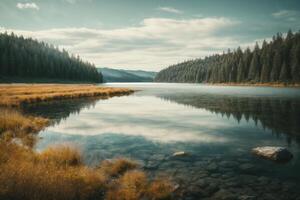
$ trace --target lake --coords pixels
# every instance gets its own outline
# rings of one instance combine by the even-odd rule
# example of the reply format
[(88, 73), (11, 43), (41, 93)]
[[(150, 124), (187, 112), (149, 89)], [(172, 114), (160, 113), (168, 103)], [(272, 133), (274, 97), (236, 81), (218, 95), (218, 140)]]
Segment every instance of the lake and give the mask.
[[(72, 143), (82, 150), (86, 162), (90, 165), (97, 165), (101, 160), (119, 157), (128, 157), (139, 161), (151, 177), (158, 176), (169, 176), (177, 183), (184, 199), (218, 199), (218, 195), (228, 199), (282, 199), (300, 199), (300, 125), (300, 89), (290, 88), (214, 86), (195, 84), (139, 83), (101, 84), (106, 87), (126, 87), (138, 90), (133, 94), (128, 96), (114, 97), (106, 100), (84, 99), (46, 103), (24, 107), (25, 112), (41, 115), (53, 119), (56, 123), (39, 134), (41, 138), (37, 144), (37, 150), (41, 150), (50, 145), (61, 143)], [(259, 146), (281, 146), (286, 147), (295, 155), (289, 163), (281, 164), (259, 158), (251, 154), (251, 149)], [(173, 157), (172, 153), (183, 151), (189, 155), (182, 157)]]

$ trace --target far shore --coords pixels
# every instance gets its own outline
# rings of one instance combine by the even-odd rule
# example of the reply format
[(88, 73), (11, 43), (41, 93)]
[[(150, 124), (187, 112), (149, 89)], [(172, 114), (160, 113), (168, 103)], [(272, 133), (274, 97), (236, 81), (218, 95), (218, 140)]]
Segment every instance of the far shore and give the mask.
[(259, 87), (268, 87), (285, 88), (300, 88), (300, 83), (202, 83), (208, 85), (212, 85), (229, 86), (236, 86)]

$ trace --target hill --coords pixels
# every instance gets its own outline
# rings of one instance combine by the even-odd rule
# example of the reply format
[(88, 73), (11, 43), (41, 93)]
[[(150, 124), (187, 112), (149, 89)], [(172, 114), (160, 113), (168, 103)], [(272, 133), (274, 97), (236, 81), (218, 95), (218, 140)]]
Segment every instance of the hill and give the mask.
[(200, 83), (280, 83), (289, 84), (300, 83), (300, 32), (296, 33), (289, 31), (286, 37), (284, 37), (279, 33), (275, 36), (273, 36), (273, 40), (269, 42), (264, 41), (261, 48), (256, 42), (255, 48), (251, 50), (248, 48), (244, 51), (239, 48), (232, 52), (229, 50), (226, 54), (209, 56), (203, 59), (196, 59), (173, 65), (159, 72), (155, 78), (155, 82), (177, 82)]
[(15, 82), (19, 80), (26, 82), (37, 82), (45, 80), (49, 82), (54, 81), (68, 81), (91, 82), (102, 82), (102, 76), (100, 72), (98, 72), (94, 65), (83, 61), (78, 57), (70, 56), (68, 52), (64, 50), (60, 51), (52, 45), (47, 44), (43, 42), (39, 42), (30, 38), (25, 38), (21, 36), (20, 37), (13, 34), (0, 33), (0, 81), (11, 82)]
[(139, 70), (124, 70), (120, 69), (104, 68), (98, 68), (98, 71), (102, 71), (101, 72), (103, 76), (103, 81), (106, 82), (153, 82), (153, 80), (156, 74), (156, 72), (152, 72)]

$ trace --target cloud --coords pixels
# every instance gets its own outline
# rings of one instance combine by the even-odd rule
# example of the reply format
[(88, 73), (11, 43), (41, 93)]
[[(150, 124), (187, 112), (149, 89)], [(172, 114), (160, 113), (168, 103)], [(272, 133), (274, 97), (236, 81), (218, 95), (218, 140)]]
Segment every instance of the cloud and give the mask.
[(39, 10), (40, 9), (38, 5), (32, 2), (33, 3), (17, 3), (16, 7), (19, 9), (32, 9)]
[(168, 12), (168, 13), (181, 14), (183, 13), (183, 11), (170, 7), (158, 7), (157, 9), (161, 11)]
[(63, 0), (66, 1), (68, 3), (72, 4), (76, 3), (76, 0)]
[(85, 59), (96, 64), (97, 66), (124, 67), (133, 69), (142, 68), (149, 70), (158, 70), (175, 63), (194, 58), (202, 57), (228, 49), (237, 47), (242, 42), (233, 36), (219, 35), (240, 23), (238, 21), (222, 17), (207, 17), (209, 18), (185, 19), (180, 20), (165, 18), (146, 18), (137, 26), (132, 26), (123, 28), (113, 29), (68, 28), (52, 29), (34, 31), (20, 30), (9, 30), (2, 28), (1, 32), (6, 30), (27, 37), (31, 37), (57, 45), (61, 48), (65, 48), (70, 52), (79, 55)]
[(286, 19), (288, 21), (296, 21), (298, 17), (299, 20), (300, 13), (299, 11), (293, 10), (282, 10), (272, 13), (272, 16), (277, 19)]

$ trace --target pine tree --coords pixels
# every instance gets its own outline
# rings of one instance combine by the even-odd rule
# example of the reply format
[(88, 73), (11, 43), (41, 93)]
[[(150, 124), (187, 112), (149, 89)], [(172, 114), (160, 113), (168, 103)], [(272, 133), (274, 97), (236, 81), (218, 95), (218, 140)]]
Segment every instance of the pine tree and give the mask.
[(254, 51), (252, 59), (250, 65), (248, 77), (249, 80), (256, 81), (257, 75), (259, 72), (258, 73), (259, 59), (257, 46)]
[(277, 82), (279, 80), (280, 70), (281, 72), (282, 60), (282, 56), (280, 50), (276, 50), (273, 61), (273, 65), (270, 76), (270, 80), (273, 82)]
[(300, 82), (300, 57), (299, 59), (300, 55), (300, 43), (294, 45), (291, 51), (291, 56), (290, 54), (291, 60), (291, 71), (292, 81), (295, 83)]
[(280, 74), (279, 78), (280, 82), (287, 82), (288, 75), (287, 74), (287, 67), (285, 61), (282, 65)]
[(237, 75), (238, 73), (237, 78), (237, 82), (244, 82), (245, 78), (244, 76), (245, 74), (244, 69), (245, 71), (244, 64), (242, 58), (240, 58), (238, 66), (238, 70)]

